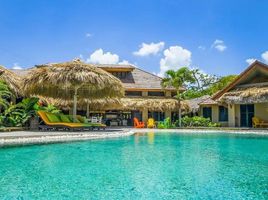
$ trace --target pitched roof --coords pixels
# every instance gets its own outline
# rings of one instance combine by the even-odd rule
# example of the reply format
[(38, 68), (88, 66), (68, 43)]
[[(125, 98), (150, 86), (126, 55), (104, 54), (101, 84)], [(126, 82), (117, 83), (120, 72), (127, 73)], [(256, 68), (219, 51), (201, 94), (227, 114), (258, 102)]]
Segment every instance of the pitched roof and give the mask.
[[(159, 90), (163, 90), (162, 85), (161, 87), (162, 78), (138, 68), (135, 68), (132, 72), (127, 75), (126, 78), (122, 79), (121, 80), (125, 88), (130, 90), (135, 89), (142, 89)], [(167, 89), (174, 90), (173, 88), (169, 88)]]
[[(127, 65), (109, 64), (93, 64), (94, 66), (99, 67), (107, 71), (113, 72), (114, 71), (109, 69), (128, 69), (126, 70), (121, 70), (124, 71), (128, 71), (127, 76), (123, 79), (121, 79), (122, 82), (126, 90), (154, 90), (156, 91), (163, 90), (162, 85), (161, 87), (162, 78), (158, 76), (131, 65)], [(27, 68), (29, 69), (17, 70), (12, 70), (12, 71), (21, 76), (26, 76), (28, 72), (29, 72), (31, 68)], [(176, 90), (173, 88), (168, 88), (164, 90)], [(34, 66), (37, 67), (39, 66)]]
[(244, 81), (245, 81), (246, 78), (255, 71), (258, 70), (264, 71), (268, 73), (268, 65), (265, 64), (261, 62), (256, 60), (255, 62), (254, 62), (244, 71), (231, 83), (222, 90), (213, 95), (211, 99), (215, 101), (217, 100), (227, 92), (233, 89), (238, 85)]
[(189, 107), (189, 112), (193, 112), (194, 113), (198, 112), (200, 106), (199, 104), (207, 100), (208, 99), (210, 99), (210, 96), (209, 95), (206, 95), (196, 98), (188, 100), (185, 101), (188, 103)]
[(218, 103), (212, 99), (210, 98), (207, 99), (199, 103), (199, 105), (217, 105)]

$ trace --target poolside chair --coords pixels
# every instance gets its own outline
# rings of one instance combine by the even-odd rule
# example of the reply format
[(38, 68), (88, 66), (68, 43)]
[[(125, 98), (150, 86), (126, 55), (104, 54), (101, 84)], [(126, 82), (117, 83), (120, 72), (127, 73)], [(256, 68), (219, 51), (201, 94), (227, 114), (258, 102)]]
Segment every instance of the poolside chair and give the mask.
[[(98, 130), (101, 129), (105, 129), (106, 127), (106, 125), (97, 123), (86, 123), (86, 122), (82, 116), (78, 115), (77, 115), (75, 120), (71, 117), (73, 116), (66, 115), (62, 115), (64, 114), (59, 115), (42, 111), (37, 111), (38, 114), (44, 123), (44, 125), (39, 125), (39, 129), (46, 130), (73, 130), (71, 131), (78, 130), (92, 130), (97, 128)], [(79, 120), (80, 118), (80, 122)]]
[(149, 118), (147, 122), (147, 128), (155, 128), (155, 122), (153, 118)]
[(145, 126), (144, 122), (140, 122), (138, 119), (138, 118), (135, 117), (133, 120), (134, 120), (134, 127), (137, 128), (144, 128)]
[(257, 117), (253, 117), (252, 119), (253, 127), (255, 128), (260, 127), (260, 128), (264, 126), (268, 126), (268, 122), (266, 122), (262, 120)]
[(106, 127), (106, 125), (101, 123), (97, 118), (97, 120), (93, 120), (90, 122), (88, 122), (88, 120), (86, 118), (79, 115), (76, 116), (76, 117), (81, 123), (86, 124), (90, 124), (93, 129), (99, 129), (97, 130), (103, 129), (103, 131)]
[[(44, 123), (46, 125), (39, 125), (39, 128), (43, 130), (81, 130), (85, 128), (85, 125), (82, 123), (71, 122), (70, 118), (66, 117), (68, 116), (62, 118), (58, 116), (55, 114), (42, 111), (39, 111), (37, 112), (39, 116)], [(90, 129), (92, 127), (89, 125), (86, 127)], [(63, 119), (65, 120), (62, 120)]]
[(98, 123), (98, 118), (96, 117), (92, 117), (91, 120), (92, 123)]

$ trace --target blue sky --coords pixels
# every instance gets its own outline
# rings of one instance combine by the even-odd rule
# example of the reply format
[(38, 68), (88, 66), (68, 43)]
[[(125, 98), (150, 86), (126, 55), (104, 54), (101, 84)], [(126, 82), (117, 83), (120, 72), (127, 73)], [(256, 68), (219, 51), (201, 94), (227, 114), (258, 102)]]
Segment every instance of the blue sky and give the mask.
[(0, 0), (0, 64), (9, 68), (16, 67), (31, 67), (37, 64), (66, 61), (80, 56), (86, 61), (100, 63), (106, 62), (113, 63), (132, 63), (148, 71), (156, 73), (163, 73), (165, 69), (176, 69), (182, 66), (198, 67), (208, 73), (220, 75), (234, 74), (239, 73), (248, 65), (246, 59), (257, 59), (268, 63), (268, 19), (267, 15), (268, 1), (264, 0), (199, 0), (140, 0), (132, 1), (72, 0)]

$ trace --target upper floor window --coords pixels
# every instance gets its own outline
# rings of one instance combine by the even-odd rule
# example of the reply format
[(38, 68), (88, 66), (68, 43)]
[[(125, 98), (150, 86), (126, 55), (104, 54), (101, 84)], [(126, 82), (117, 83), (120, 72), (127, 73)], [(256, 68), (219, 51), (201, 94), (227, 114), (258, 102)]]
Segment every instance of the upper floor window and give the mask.
[(177, 92), (171, 92), (171, 96), (174, 97), (177, 95)]
[(140, 91), (125, 91), (125, 96), (142, 96), (142, 92)]
[(227, 108), (223, 106), (219, 106), (219, 121), (223, 121), (221, 122), (225, 121), (228, 121), (228, 108)]
[(158, 92), (154, 91), (149, 91), (148, 94), (148, 96), (165, 96), (165, 93), (163, 92), (156, 91)]
[(127, 76), (129, 72), (112, 72), (113, 75), (120, 79), (125, 79)]

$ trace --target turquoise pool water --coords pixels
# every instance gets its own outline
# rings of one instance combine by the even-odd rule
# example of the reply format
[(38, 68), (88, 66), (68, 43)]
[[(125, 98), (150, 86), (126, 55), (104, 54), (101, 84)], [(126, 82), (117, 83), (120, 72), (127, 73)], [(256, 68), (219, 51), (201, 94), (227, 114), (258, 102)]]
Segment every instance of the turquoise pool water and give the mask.
[(268, 199), (268, 136), (259, 136), (220, 134), (191, 134), (151, 133), (121, 138), (59, 144), (41, 145), (7, 148), (0, 149), (0, 199), (147, 199), (264, 199)]

